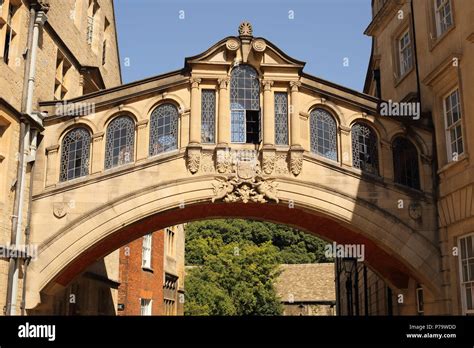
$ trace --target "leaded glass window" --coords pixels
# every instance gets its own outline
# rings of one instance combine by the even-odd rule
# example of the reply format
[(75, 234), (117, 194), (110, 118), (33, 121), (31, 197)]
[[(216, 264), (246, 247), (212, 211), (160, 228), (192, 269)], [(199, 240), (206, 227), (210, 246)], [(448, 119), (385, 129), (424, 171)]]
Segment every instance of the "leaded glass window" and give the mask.
[(215, 143), (215, 121), (216, 99), (215, 90), (208, 90), (204, 89), (201, 93), (201, 143)]
[(274, 97), (275, 121), (275, 145), (288, 145), (288, 96), (286, 92), (275, 92)]
[(177, 149), (178, 133), (178, 111), (176, 107), (170, 103), (166, 103), (159, 106), (152, 112), (150, 124), (150, 136), (149, 155), (152, 156), (172, 150)]
[(260, 109), (260, 91), (258, 75), (254, 68), (248, 65), (239, 65), (232, 70), (230, 83), (231, 113), (231, 142), (258, 142), (259, 135), (260, 131), (259, 123), (260, 121), (258, 113)]
[(127, 116), (119, 116), (111, 122), (107, 128), (106, 140), (105, 169), (111, 168), (132, 162), (134, 159), (134, 145), (135, 125), (133, 120)]
[(60, 182), (65, 181), (88, 175), (89, 173), (89, 167), (90, 145), (91, 139), (90, 132), (84, 128), (77, 128), (68, 132), (64, 137), (62, 141), (61, 163), (60, 176)]
[(378, 175), (378, 161), (377, 138), (373, 130), (367, 126), (361, 123), (357, 123), (352, 126), (352, 144), (353, 166), (369, 173), (376, 174)]
[(417, 189), (419, 189), (420, 185), (419, 175), (418, 154), (416, 147), (408, 139), (401, 137), (397, 137), (392, 144), (393, 152), (394, 178), (395, 182)]
[(318, 107), (310, 113), (310, 127), (311, 147), (311, 151), (329, 159), (337, 161), (337, 126), (334, 117), (327, 111)]

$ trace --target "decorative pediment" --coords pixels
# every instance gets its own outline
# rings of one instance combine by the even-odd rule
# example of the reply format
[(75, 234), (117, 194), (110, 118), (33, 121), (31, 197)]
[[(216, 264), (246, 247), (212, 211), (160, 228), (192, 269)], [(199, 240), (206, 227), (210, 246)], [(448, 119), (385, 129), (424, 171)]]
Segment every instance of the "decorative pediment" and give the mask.
[(188, 69), (197, 64), (217, 64), (230, 65), (236, 62), (245, 62), (250, 61), (259, 65), (271, 66), (278, 67), (278, 65), (283, 65), (287, 68), (292, 66), (299, 70), (303, 69), (305, 62), (300, 61), (290, 57), (269, 41), (263, 38), (257, 37), (253, 37), (253, 29), (251, 24), (247, 22), (243, 22), (239, 27), (239, 36), (230, 36), (220, 41), (202, 53), (185, 59), (185, 65)]

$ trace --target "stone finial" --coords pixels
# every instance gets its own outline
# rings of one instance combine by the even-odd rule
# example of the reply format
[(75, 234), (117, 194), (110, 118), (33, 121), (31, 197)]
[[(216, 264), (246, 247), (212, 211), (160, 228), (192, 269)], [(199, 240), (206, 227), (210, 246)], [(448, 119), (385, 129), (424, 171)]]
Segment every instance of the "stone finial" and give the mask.
[(241, 23), (239, 27), (239, 36), (253, 36), (253, 29), (251, 23), (247, 21), (245, 21)]

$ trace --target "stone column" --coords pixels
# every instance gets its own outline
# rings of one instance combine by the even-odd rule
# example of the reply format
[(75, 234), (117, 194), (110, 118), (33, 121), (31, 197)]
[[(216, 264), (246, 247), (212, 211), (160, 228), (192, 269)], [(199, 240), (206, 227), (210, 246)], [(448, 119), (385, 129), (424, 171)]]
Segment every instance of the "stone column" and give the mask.
[(301, 85), (301, 81), (290, 81), (291, 93), (291, 103), (290, 107), (291, 119), (290, 117), (291, 123), (291, 129), (290, 133), (291, 137), (291, 147), (301, 147), (300, 134), (299, 110), (299, 102), (298, 98), (299, 88)]
[(59, 176), (58, 169), (60, 165), (58, 159), (58, 155), (59, 145), (54, 145), (46, 148), (47, 163), (46, 174), (46, 187), (54, 185), (59, 181)]
[(105, 147), (103, 141), (104, 136), (104, 132), (99, 132), (92, 135), (92, 150), (91, 157), (92, 161), (91, 166), (91, 174), (100, 173), (103, 169), (104, 165), (104, 161)]
[(223, 78), (218, 80), (219, 88), (218, 114), (218, 147), (227, 147), (230, 142), (230, 115), (228, 87), (229, 82), (229, 78)]
[(290, 153), (290, 170), (293, 174), (293, 175), (297, 176), (301, 173), (303, 166), (303, 158), (304, 150), (301, 145), (301, 141), (300, 137), (301, 131), (299, 109), (299, 97), (298, 99), (299, 88), (301, 85), (301, 81), (290, 81), (291, 93), (291, 97), (290, 112), (291, 116), (290, 121), (291, 121), (290, 126), (291, 130), (290, 131), (291, 140)]
[(341, 164), (350, 167), (352, 166), (352, 145), (351, 132), (351, 128), (343, 125), (340, 125), (339, 130), (340, 128), (340, 160)]
[(138, 121), (136, 125), (137, 133), (137, 152), (136, 159), (137, 161), (148, 158), (148, 148), (147, 135), (149, 134), (147, 125), (148, 125), (148, 119)]
[(268, 80), (263, 80), (262, 84), (264, 88), (263, 99), (263, 143), (264, 147), (273, 147), (274, 143), (275, 126), (274, 117), (274, 112), (273, 93), (271, 88), (275, 82)]
[(201, 78), (190, 78), (191, 86), (191, 100), (190, 123), (190, 144), (201, 144), (201, 124), (200, 101), (200, 96), (199, 85), (201, 82)]

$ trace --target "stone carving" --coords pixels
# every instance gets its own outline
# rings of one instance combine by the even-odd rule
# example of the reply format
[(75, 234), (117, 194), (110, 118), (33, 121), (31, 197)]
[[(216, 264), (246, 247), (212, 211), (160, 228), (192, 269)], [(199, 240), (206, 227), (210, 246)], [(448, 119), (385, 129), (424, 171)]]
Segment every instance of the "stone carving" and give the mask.
[(252, 36), (253, 34), (253, 30), (252, 26), (249, 22), (245, 21), (241, 23), (239, 27), (239, 36)]
[(56, 218), (60, 219), (67, 215), (67, 204), (63, 202), (55, 202), (57, 203), (53, 203), (53, 214)]
[(279, 203), (277, 185), (274, 181), (276, 179), (264, 178), (261, 173), (260, 166), (257, 161), (237, 161), (233, 167), (233, 173), (227, 176), (216, 177), (217, 183), (213, 184), (215, 196), (212, 198), (212, 202), (219, 200), (226, 202), (241, 202), (246, 203), (250, 202), (261, 203), (265, 203), (271, 200)]
[(409, 215), (412, 219), (417, 220), (418, 220), (421, 218), (422, 214), (422, 210), (421, 205), (417, 202), (412, 202), (409, 206)]
[(213, 154), (208, 152), (204, 152), (202, 153), (201, 162), (201, 170), (205, 173), (210, 173), (214, 172), (214, 167)]
[(188, 147), (187, 152), (187, 166), (189, 171), (193, 174), (197, 173), (200, 167), (201, 155), (201, 151), (200, 147)]
[(280, 153), (276, 155), (275, 163), (275, 167), (274, 169), (276, 174), (288, 174), (288, 168), (287, 157), (287, 153)]
[(290, 169), (292, 173), (296, 176), (299, 175), (302, 169), (303, 163), (303, 153), (299, 151), (292, 151), (290, 154)]
[(252, 44), (253, 49), (258, 52), (262, 52), (265, 51), (266, 47), (266, 44), (264, 40), (260, 39), (257, 39), (253, 41)]
[(217, 150), (216, 157), (216, 168), (217, 172), (222, 174), (226, 173), (230, 173), (232, 169), (232, 160), (230, 151), (227, 149), (219, 149), (221, 150)]
[(240, 41), (234, 38), (229, 38), (226, 42), (226, 46), (228, 50), (232, 51), (236, 51), (240, 46)]
[(268, 175), (269, 175), (273, 172), (275, 164), (275, 161), (276, 157), (274, 152), (271, 152), (266, 151), (262, 152), (262, 168), (264, 173)]

